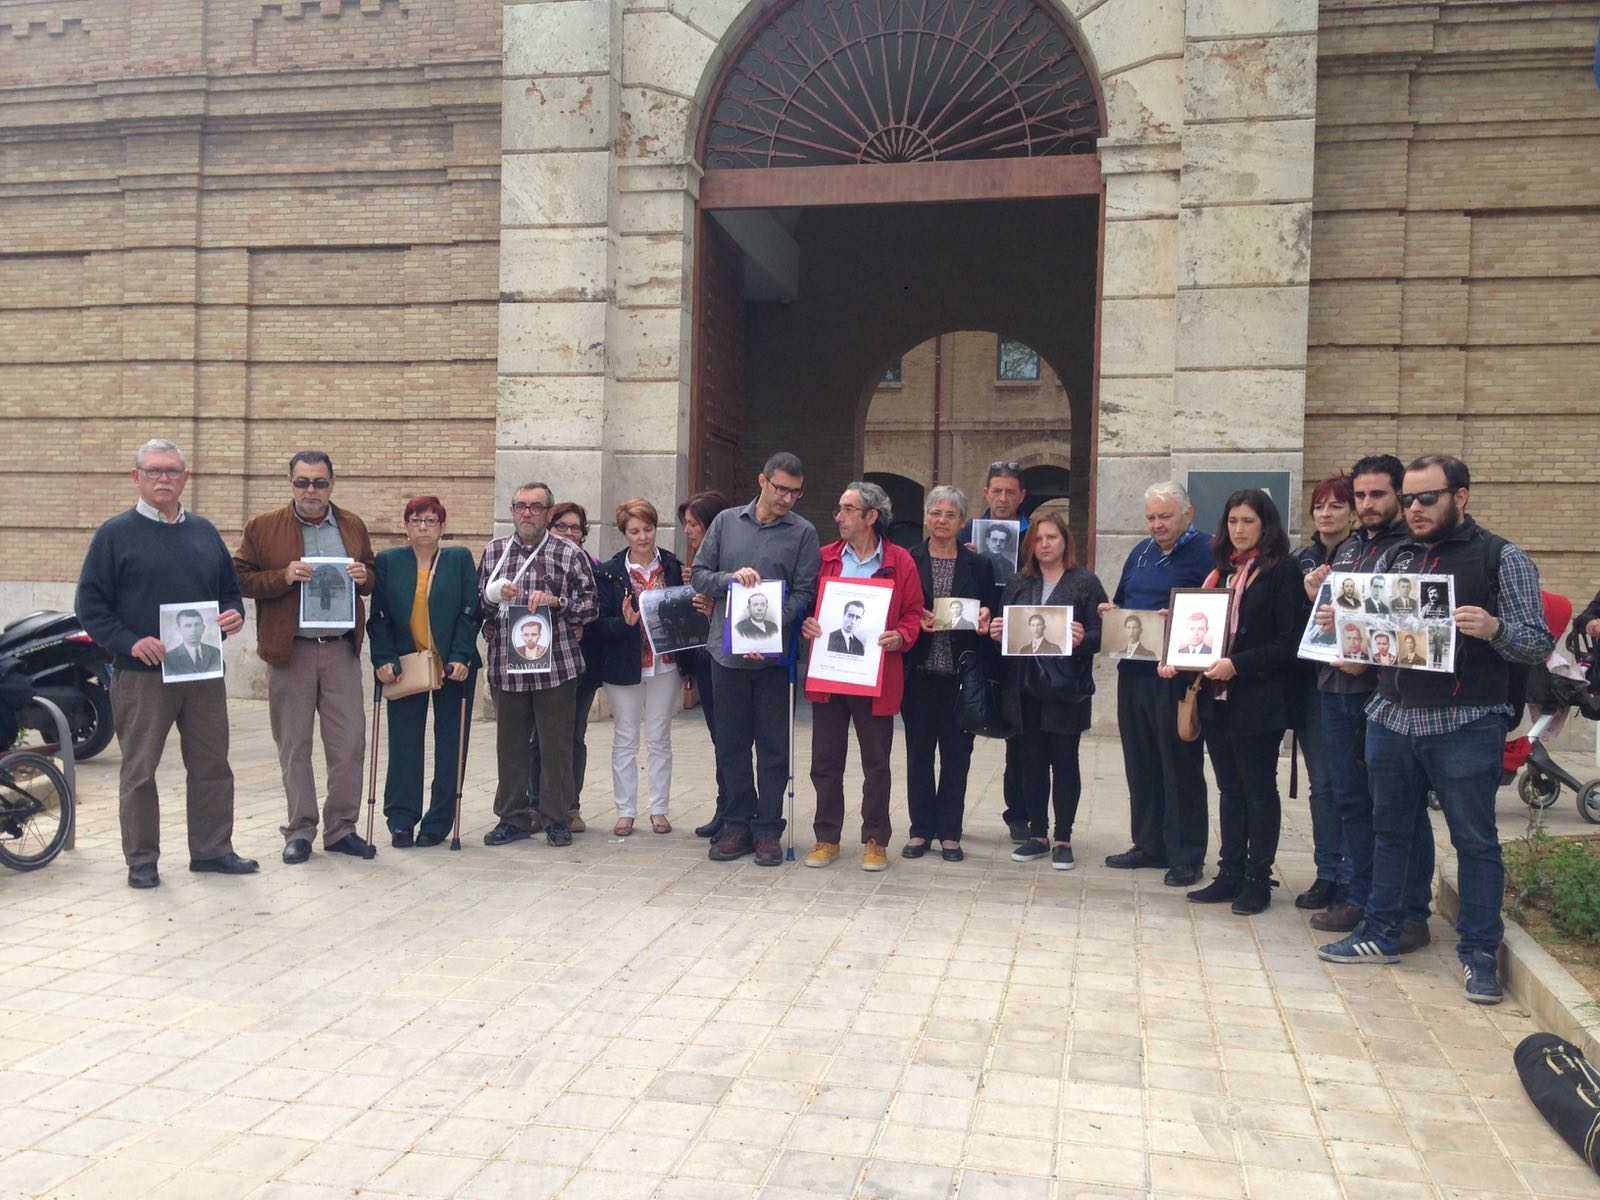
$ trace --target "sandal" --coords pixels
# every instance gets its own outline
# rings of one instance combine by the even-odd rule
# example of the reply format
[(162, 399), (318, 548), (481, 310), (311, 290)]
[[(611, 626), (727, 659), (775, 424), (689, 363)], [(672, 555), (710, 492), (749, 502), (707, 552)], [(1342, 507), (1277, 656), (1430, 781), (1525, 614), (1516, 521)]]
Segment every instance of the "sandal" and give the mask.
[(618, 819), (613, 828), (613, 835), (619, 837), (625, 837), (631, 835), (635, 823), (634, 818), (623, 817)]
[(668, 834), (672, 832), (672, 827), (669, 820), (665, 815), (657, 814), (652, 814), (650, 817), (651, 826), (654, 833), (659, 834)]

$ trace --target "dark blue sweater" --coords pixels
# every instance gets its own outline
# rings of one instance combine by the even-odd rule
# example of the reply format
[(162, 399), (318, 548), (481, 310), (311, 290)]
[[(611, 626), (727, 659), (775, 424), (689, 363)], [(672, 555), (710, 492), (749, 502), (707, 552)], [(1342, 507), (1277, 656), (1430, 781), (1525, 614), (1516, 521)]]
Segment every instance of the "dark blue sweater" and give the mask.
[(216, 601), (220, 607), (244, 613), (240, 587), (228, 549), (212, 523), (190, 512), (178, 525), (157, 522), (131, 509), (108, 520), (96, 531), (81, 570), (74, 606), (77, 616), (96, 643), (115, 654), (115, 668), (140, 671), (157, 670), (132, 657), (132, 646), (146, 636), (160, 637), (160, 607), (164, 604)]
[[(1124, 565), (1113, 599), (1117, 607), (1136, 610), (1157, 611), (1168, 607), (1169, 593), (1175, 587), (1199, 587), (1213, 568), (1212, 537), (1192, 527), (1180, 539), (1169, 555), (1163, 555), (1153, 538), (1147, 538), (1135, 545)], [(1155, 659), (1136, 660), (1123, 659), (1118, 664), (1119, 671), (1154, 673), (1157, 665)]]

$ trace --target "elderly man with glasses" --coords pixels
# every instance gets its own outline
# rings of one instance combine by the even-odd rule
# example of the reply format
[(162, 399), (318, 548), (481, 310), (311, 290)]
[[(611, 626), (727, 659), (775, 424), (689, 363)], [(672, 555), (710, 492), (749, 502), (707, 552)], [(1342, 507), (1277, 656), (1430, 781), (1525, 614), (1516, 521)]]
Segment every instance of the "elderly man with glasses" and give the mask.
[[(548, 484), (530, 481), (514, 491), (511, 506), (512, 534), (488, 542), (479, 565), (478, 582), (483, 607), (491, 692), (495, 705), (499, 776), (494, 806), (498, 824), (484, 837), (485, 845), (500, 846), (527, 838), (541, 825), (551, 846), (571, 845), (570, 815), (578, 806), (573, 747), (578, 695), (586, 660), (579, 644), (583, 628), (598, 617), (598, 592), (591, 560), (579, 545), (547, 529), (554, 496)], [(547, 608), (552, 629), (548, 672), (512, 673), (510, 607)], [(530, 740), (536, 736), (540, 750), (537, 813), (530, 797)]]
[[(331, 503), (335, 472), (329, 454), (311, 448), (293, 454), (288, 468), (289, 504), (249, 520), (233, 560), (244, 596), (256, 601), (257, 653), (269, 666), (269, 714), (287, 802), (283, 860), (287, 865), (306, 862), (320, 821), (313, 761), (313, 727), (319, 721), (327, 772), (326, 796), (321, 815), (324, 851), (360, 858), (374, 858), (376, 850), (357, 833), (366, 744), (360, 652), (365, 630), (364, 597), (371, 595), (375, 585), (374, 552), (365, 523), (355, 514)], [(316, 558), (350, 559), (343, 570), (353, 584), (352, 627), (343, 631), (301, 622), (302, 592), (312, 581)]]
[(213, 524), (183, 507), (180, 498), (189, 475), (183, 452), (170, 440), (150, 439), (135, 453), (133, 479), (139, 495), (135, 506), (108, 520), (96, 531), (80, 572), (74, 609), (89, 634), (115, 657), (112, 691), (115, 730), (120, 750), (119, 818), (130, 887), (157, 888), (160, 845), (159, 797), (155, 777), (171, 727), (178, 727), (186, 776), (187, 821), (191, 871), (235, 875), (257, 871), (257, 862), (237, 856), (233, 848), (234, 778), (228, 761), (229, 729), (225, 682), (221, 677), (166, 683), (161, 670), (167, 647), (161, 636), (160, 612), (163, 605), (217, 603), (219, 628), (226, 637), (243, 627), (244, 611), (237, 577), (226, 547)]

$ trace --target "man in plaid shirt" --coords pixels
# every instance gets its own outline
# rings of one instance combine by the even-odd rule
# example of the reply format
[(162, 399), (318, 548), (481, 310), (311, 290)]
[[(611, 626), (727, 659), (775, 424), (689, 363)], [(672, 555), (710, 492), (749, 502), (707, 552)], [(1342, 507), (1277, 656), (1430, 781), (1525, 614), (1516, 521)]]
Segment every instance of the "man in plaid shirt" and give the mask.
[[(580, 642), (583, 627), (598, 616), (597, 590), (589, 558), (576, 544), (545, 530), (554, 495), (547, 484), (534, 482), (517, 488), (510, 508), (514, 534), (489, 541), (479, 564), (478, 582), (484, 610), (490, 686), (495, 705), (499, 776), (494, 807), (498, 823), (485, 837), (485, 845), (500, 846), (529, 837), (539, 820), (551, 846), (571, 845), (568, 814), (577, 807), (572, 747), (578, 686), (584, 663)], [(517, 605), (547, 610), (553, 636), (546, 673), (512, 673), (508, 608)], [(538, 817), (529, 803), (530, 737), (536, 733), (541, 751)]]

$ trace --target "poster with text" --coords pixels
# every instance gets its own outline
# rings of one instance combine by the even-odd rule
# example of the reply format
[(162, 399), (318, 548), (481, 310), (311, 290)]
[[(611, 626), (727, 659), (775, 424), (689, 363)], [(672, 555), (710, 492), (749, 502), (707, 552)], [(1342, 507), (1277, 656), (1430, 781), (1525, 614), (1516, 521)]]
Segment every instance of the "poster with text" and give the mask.
[(815, 617), (821, 628), (821, 634), (811, 642), (807, 682), (809, 690), (875, 696), (881, 694), (885, 651), (878, 641), (887, 628), (893, 592), (892, 581), (831, 577), (821, 581)]

